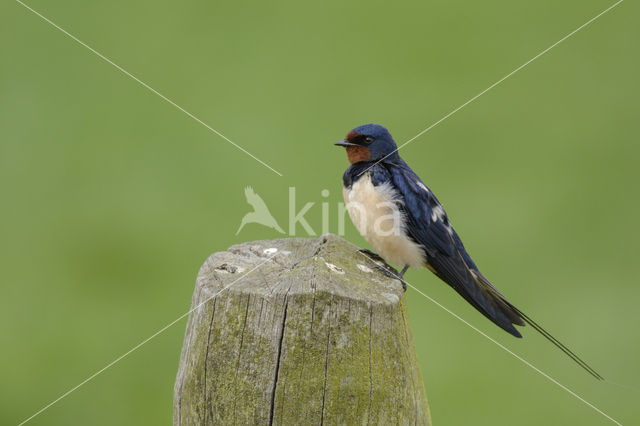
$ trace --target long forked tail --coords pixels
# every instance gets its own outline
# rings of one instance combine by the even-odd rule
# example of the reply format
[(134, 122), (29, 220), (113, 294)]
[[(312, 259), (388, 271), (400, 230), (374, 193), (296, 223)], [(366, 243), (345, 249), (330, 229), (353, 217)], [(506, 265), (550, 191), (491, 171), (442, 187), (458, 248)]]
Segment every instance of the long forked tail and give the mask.
[(557, 347), (575, 362), (598, 380), (604, 380), (604, 378), (590, 366), (572, 351), (538, 324), (527, 315), (503, 298), (502, 298), (504, 302), (508, 304), (523, 320), (537, 331), (543, 336)]
[(483, 304), (479, 303), (477, 298), (471, 297), (465, 292), (461, 292), (458, 288), (454, 287), (458, 292), (484, 315), (503, 329), (516, 337), (522, 337), (512, 324), (519, 325), (528, 324), (563, 352), (581, 367), (598, 380), (604, 380), (604, 378), (578, 356), (523, 312), (508, 301), (489, 280), (480, 273), (475, 265), (464, 249), (459, 237), (455, 234), (450, 234), (451, 242), (456, 245), (458, 257), (464, 264), (470, 276), (481, 291), (479, 292), (483, 297), (493, 308), (493, 315), (487, 311)]
[(511, 322), (520, 325), (525, 325), (514, 320), (519, 318), (537, 331), (544, 337), (552, 343), (587, 372), (599, 380), (604, 380), (604, 378), (572, 351), (532, 319), (527, 315), (508, 301), (481, 273), (475, 273), (474, 277), (477, 283), (481, 285), (492, 300), (492, 304), (497, 307), (509, 318)]

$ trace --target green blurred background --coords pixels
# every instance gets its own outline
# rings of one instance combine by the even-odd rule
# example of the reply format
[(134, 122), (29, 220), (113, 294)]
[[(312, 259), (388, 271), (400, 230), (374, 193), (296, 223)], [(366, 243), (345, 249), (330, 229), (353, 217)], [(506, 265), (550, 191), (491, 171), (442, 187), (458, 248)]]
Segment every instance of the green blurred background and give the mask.
[[(317, 234), (321, 232), (321, 201), (331, 202), (331, 232), (337, 232), (335, 208), (341, 199), (341, 176), (348, 163), (343, 151), (330, 145), (353, 127), (370, 121), (387, 126), (400, 144), (614, 3), (598, 0), (559, 2), (468, 1), (394, 2), (155, 2), (150, 0), (98, 2), (30, 0), (28, 4), (281, 172), (278, 176), (112, 67), (17, 3), (9, 0), (0, 5), (0, 192), (0, 268), (1, 272), (0, 321), (0, 424), (17, 424), (187, 310), (198, 268), (209, 254), (245, 240), (278, 238), (280, 233), (252, 224), (235, 236), (241, 217), (250, 210), (242, 190), (250, 184), (264, 198), (283, 228), (288, 222), (288, 187), (296, 186), (298, 206), (314, 200), (307, 218)], [(638, 6), (628, 0), (402, 150), (401, 154), (442, 201), (471, 254), (484, 272), (515, 304), (531, 315), (613, 382), (596, 382), (529, 327), (518, 341), (491, 324), (427, 271), (410, 271), (409, 281), (624, 424), (638, 424), (640, 366), (638, 261), (639, 243), (638, 46)], [(435, 425), (606, 425), (609, 421), (410, 289), (407, 296), (413, 331)], [(33, 420), (32, 424), (155, 425), (171, 423), (172, 391), (185, 325), (182, 321)], [(348, 221), (346, 239), (366, 245)]]

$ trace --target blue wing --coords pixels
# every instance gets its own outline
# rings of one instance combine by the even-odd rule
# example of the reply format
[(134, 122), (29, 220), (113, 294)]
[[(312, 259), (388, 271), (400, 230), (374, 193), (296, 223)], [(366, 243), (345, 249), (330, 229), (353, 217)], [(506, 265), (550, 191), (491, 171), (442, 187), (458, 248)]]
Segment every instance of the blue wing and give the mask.
[(523, 320), (492, 284), (482, 275), (473, 261), (466, 251), (459, 237), (449, 222), (448, 216), (435, 196), (401, 159), (393, 164), (377, 165), (371, 169), (373, 185), (391, 181), (405, 203), (401, 206), (406, 220), (406, 230), (410, 237), (424, 248), (427, 266), (440, 278), (448, 284), (480, 312), (496, 324), (514, 336), (522, 337), (512, 324), (524, 325)]
[(482, 275), (464, 247), (438, 200), (403, 160), (399, 158), (392, 163), (387, 162), (375, 163), (371, 162), (354, 164), (344, 173), (343, 182), (347, 188), (364, 173), (370, 172), (373, 185), (391, 183), (398, 192), (398, 197), (402, 202), (398, 203), (405, 216), (407, 233), (412, 239), (423, 247), (427, 265), (436, 275), (448, 284), (473, 306), (490, 320), (514, 336), (522, 337), (512, 324), (522, 325), (529, 324), (584, 369), (598, 379), (603, 379), (595, 370), (528, 316), (513, 305)]

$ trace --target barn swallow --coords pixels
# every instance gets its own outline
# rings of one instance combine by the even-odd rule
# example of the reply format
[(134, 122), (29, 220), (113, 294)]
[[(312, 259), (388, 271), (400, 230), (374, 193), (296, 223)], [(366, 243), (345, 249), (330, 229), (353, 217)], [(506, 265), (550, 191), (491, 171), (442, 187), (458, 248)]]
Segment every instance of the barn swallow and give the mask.
[(602, 376), (523, 312), (510, 303), (480, 271), (465, 249), (461, 240), (451, 224), (444, 209), (436, 197), (398, 154), (396, 144), (387, 129), (379, 125), (368, 124), (357, 127), (348, 133), (345, 139), (333, 145), (345, 147), (350, 165), (343, 176), (343, 195), (351, 220), (362, 236), (385, 261), (403, 267), (399, 275), (401, 280), (408, 268), (427, 268), (456, 291), (469, 303), (491, 321), (513, 336), (521, 338), (521, 334), (514, 326), (530, 325), (593, 376), (602, 380)]

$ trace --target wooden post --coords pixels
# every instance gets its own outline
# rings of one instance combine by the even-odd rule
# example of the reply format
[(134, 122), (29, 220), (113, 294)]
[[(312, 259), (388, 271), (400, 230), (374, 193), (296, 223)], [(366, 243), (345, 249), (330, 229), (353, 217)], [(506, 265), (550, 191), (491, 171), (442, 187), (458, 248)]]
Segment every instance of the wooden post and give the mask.
[(199, 272), (186, 331), (174, 393), (174, 425), (233, 424), (430, 424), (429, 410), (409, 324), (401, 283), (382, 274), (372, 260), (358, 252), (355, 246), (335, 236), (329, 235), (316, 239), (287, 239), (246, 243), (209, 257)]

